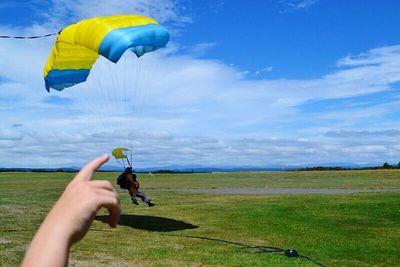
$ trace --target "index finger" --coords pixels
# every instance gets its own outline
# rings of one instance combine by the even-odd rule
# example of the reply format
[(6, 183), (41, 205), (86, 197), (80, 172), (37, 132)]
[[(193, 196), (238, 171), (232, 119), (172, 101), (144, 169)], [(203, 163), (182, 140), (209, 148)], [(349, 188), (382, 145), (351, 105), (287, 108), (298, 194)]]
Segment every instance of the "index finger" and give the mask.
[(110, 227), (115, 228), (117, 225), (119, 221), (121, 213), (121, 209), (119, 203), (117, 204), (119, 205), (105, 205), (109, 212), (109, 223)]
[(74, 181), (89, 181), (93, 175), (96, 170), (106, 162), (109, 160), (109, 156), (108, 154), (104, 154), (104, 155), (93, 160), (89, 163), (84, 166), (79, 172), (74, 179)]
[(110, 227), (115, 228), (117, 225), (119, 221), (121, 213), (121, 209), (118, 195), (113, 196), (101, 194), (99, 194), (98, 200), (99, 208), (103, 207), (108, 209), (109, 213), (109, 223)]

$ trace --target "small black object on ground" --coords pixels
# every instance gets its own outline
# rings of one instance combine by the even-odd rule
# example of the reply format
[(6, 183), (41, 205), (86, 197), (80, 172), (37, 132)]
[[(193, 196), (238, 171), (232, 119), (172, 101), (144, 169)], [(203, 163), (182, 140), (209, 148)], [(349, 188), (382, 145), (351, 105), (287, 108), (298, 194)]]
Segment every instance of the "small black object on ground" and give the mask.
[(284, 255), (288, 257), (298, 257), (299, 255), (297, 251), (298, 250), (292, 249), (287, 249), (284, 251)]

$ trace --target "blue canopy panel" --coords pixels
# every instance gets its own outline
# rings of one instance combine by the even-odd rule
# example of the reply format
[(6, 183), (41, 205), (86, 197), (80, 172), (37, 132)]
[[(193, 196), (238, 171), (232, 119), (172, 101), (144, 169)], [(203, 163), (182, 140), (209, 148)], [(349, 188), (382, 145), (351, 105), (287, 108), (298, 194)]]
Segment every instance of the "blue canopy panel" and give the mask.
[(148, 52), (150, 52), (166, 46), (169, 40), (169, 33), (164, 27), (157, 24), (147, 24), (149, 25), (138, 26), (134, 26), (113, 30), (106, 35), (102, 41), (99, 48), (99, 53), (111, 61), (115, 63), (119, 60), (126, 50), (130, 50), (136, 54), (139, 57)]
[(75, 70), (71, 69), (67, 69), (65, 70), (51, 70), (45, 78), (45, 86), (47, 91), (49, 92), (51, 87), (52, 88), (56, 90), (61, 91), (65, 88), (69, 87), (82, 82), (86, 81), (87, 78), (90, 72), (90, 70), (86, 69), (81, 69)]

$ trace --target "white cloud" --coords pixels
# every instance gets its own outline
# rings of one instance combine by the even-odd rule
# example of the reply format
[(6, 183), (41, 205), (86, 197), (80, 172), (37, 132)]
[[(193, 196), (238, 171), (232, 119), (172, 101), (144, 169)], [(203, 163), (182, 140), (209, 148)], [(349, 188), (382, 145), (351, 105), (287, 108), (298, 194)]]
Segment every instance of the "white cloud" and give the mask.
[(319, 2), (319, 0), (280, 0), (280, 3), (286, 8), (283, 12), (293, 11), (298, 10), (306, 10), (308, 9)]
[(258, 76), (264, 73), (272, 72), (273, 71), (273, 67), (271, 66), (267, 67), (261, 69), (254, 72), (254, 76)]
[(365, 130), (361, 131), (348, 130), (332, 131), (328, 131), (326, 134), (327, 137), (340, 138), (356, 138), (377, 137), (400, 137), (400, 130), (394, 129), (389, 129), (391, 130), (377, 131), (369, 131)]
[[(315, 164), (322, 163), (333, 164), (351, 159), (353, 163), (376, 162), (380, 163), (383, 157), (394, 162), (400, 150), (395, 141), (384, 144), (373, 143), (343, 144), (332, 144), (328, 145), (321, 142), (299, 141), (291, 139), (255, 139), (251, 138), (235, 139), (218, 139), (199, 136), (180, 136), (151, 134), (147, 133), (135, 134), (136, 140), (134, 158), (136, 166), (145, 167), (151, 166), (190, 165), (225, 166), (229, 165), (244, 166), (267, 166), (286, 165)], [(124, 136), (117, 133), (97, 133), (99, 134), (59, 132), (42, 136), (35, 134), (31, 136), (24, 135), (22, 140), (0, 139), (0, 149), (6, 149), (10, 159), (0, 157), (0, 165), (6, 164), (21, 167), (34, 166), (40, 167), (53, 166), (79, 166), (89, 159), (108, 149), (112, 149), (115, 145), (115, 138), (124, 138)], [(333, 159), (332, 154), (338, 157)], [(16, 146), (17, 141), (21, 146)], [(117, 164), (112, 161), (112, 166)]]
[(172, 25), (174, 27), (178, 27), (191, 22), (191, 18), (182, 13), (180, 2), (172, 0), (154, 0), (150, 1), (146, 0), (126, 0), (122, 1), (116, 0), (97, 0), (94, 5), (93, 1), (79, 0), (52, 0), (52, 4), (47, 14), (46, 15), (49, 23), (62, 27), (69, 23), (73, 23), (82, 19), (91, 17), (130, 13), (146, 15), (156, 19), (159, 23)]
[(209, 50), (213, 48), (217, 45), (216, 43), (208, 42), (202, 42), (204, 43), (199, 43), (192, 47), (189, 51), (192, 56), (202, 56), (206, 54)]

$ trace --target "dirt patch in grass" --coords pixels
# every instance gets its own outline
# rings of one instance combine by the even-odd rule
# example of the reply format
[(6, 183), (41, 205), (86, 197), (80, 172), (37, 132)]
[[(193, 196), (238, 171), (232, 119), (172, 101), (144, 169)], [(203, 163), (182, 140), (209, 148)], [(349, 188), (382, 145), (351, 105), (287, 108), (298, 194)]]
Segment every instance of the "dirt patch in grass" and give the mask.
[(112, 256), (100, 253), (95, 253), (89, 258), (85, 259), (86, 256), (80, 255), (71, 256), (69, 262), (69, 266), (74, 267), (90, 267), (94, 266), (101, 267), (121, 267), (142, 266), (153, 266), (151, 262), (135, 259), (138, 258), (133, 256), (131, 261), (127, 261), (113, 257)]
[(10, 244), (15, 242), (13, 241), (1, 238), (0, 239), (0, 244)]
[(389, 192), (400, 192), (400, 189), (330, 189), (322, 188), (324, 189), (312, 188), (250, 188), (211, 188), (207, 189), (171, 189), (167, 191), (190, 193), (195, 193), (218, 194), (224, 194), (247, 195), (299, 195), (322, 194), (347, 194), (366, 193)]

